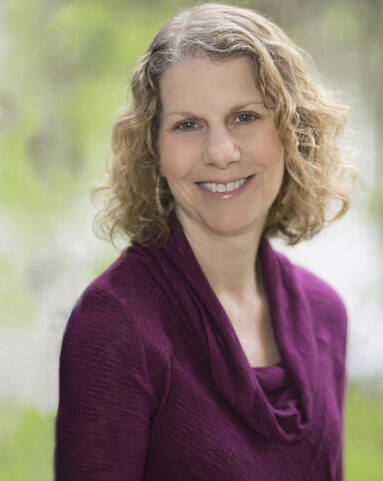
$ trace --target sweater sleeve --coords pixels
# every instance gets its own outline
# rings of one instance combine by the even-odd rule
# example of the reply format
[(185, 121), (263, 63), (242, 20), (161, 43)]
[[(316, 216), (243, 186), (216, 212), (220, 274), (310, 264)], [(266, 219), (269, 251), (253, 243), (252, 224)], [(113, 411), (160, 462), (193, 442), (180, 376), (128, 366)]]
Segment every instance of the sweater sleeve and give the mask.
[(126, 309), (108, 293), (92, 288), (85, 291), (71, 313), (63, 338), (60, 357), (59, 382), (59, 403), (56, 421), (55, 481), (134, 481), (143, 479), (148, 446), (150, 422), (157, 402), (156, 380), (161, 378), (154, 370), (162, 365), (144, 347), (142, 337), (138, 335), (137, 325), (128, 319)]
[(339, 306), (339, 313), (340, 341), (340, 361), (338, 364), (338, 370), (336, 376), (336, 394), (341, 423), (341, 451), (340, 460), (338, 466), (338, 471), (335, 478), (340, 481), (344, 480), (344, 436), (345, 426), (344, 419), (345, 399), (347, 387), (347, 374), (346, 365), (347, 351), (348, 329), (348, 315), (343, 301), (340, 298), (338, 306)]

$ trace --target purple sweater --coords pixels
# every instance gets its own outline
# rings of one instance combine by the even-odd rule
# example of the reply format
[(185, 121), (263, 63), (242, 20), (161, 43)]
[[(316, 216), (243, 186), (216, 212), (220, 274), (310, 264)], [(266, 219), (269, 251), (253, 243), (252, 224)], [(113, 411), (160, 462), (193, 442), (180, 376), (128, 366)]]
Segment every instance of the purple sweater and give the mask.
[(100, 276), (87, 287), (73, 309), (64, 334), (60, 359), (60, 384), (56, 431), (55, 481), (327, 481), (343, 479), (342, 452), (347, 317), (343, 302), (333, 288), (307, 270), (290, 262), (283, 254), (276, 252), (266, 238), (261, 239), (259, 255), (276, 338), (282, 357), (281, 364), (260, 368), (251, 367), (228, 317), (202, 271), (185, 236), (172, 227), (169, 239), (163, 247), (143, 247), (134, 243)]

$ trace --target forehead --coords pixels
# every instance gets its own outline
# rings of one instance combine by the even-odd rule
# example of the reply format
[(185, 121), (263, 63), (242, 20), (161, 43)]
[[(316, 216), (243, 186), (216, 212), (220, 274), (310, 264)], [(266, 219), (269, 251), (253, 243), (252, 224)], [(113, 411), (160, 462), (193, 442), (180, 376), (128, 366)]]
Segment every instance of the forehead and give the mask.
[(263, 98), (257, 86), (252, 63), (249, 57), (245, 56), (217, 61), (204, 55), (196, 58), (190, 58), (176, 65), (169, 66), (162, 74), (160, 80), (160, 93), (162, 108), (164, 113), (182, 105), (183, 108), (194, 107), (212, 107), (216, 104), (221, 105), (235, 104), (250, 99), (263, 104)]

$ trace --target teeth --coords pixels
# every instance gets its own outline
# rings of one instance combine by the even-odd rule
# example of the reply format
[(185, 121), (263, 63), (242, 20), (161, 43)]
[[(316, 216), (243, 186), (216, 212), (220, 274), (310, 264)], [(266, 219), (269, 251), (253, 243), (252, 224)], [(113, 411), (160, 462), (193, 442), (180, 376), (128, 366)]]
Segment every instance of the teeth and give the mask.
[(203, 187), (212, 192), (229, 192), (233, 191), (237, 189), (245, 183), (248, 179), (246, 178), (244, 179), (226, 184), (204, 183), (199, 183), (199, 185)]

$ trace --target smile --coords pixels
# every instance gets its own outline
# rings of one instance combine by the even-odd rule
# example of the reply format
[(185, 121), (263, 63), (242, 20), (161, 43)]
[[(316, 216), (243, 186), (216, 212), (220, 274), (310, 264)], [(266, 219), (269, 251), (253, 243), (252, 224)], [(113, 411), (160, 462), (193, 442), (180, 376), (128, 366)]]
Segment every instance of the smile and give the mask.
[(248, 181), (252, 176), (250, 176), (234, 182), (231, 182), (226, 184), (206, 183), (198, 182), (198, 185), (209, 191), (214, 192), (230, 192), (234, 191), (238, 189)]

